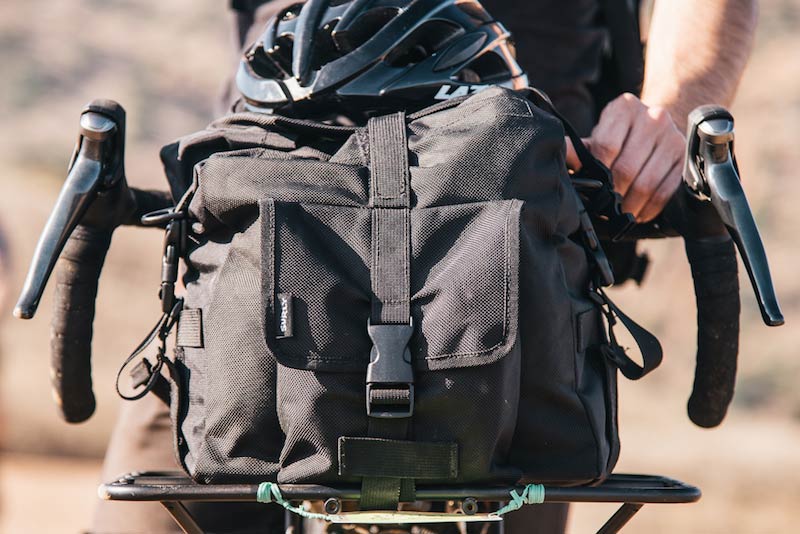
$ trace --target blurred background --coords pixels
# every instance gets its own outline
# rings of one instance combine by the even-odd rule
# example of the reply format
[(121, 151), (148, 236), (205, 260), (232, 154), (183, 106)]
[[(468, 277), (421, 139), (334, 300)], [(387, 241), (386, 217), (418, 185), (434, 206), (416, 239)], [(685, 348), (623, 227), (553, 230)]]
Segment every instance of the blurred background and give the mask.
[[(114, 392), (113, 379), (120, 363), (159, 317), (160, 231), (118, 229), (101, 279), (94, 342), (94, 380), (99, 409), (89, 422), (75, 427), (61, 421), (51, 400), (48, 371), (51, 294), (48, 290), (35, 321), (13, 320), (10, 313), (38, 236), (64, 178), (82, 106), (94, 97), (114, 98), (128, 109), (127, 167), (129, 183), (141, 187), (162, 187), (164, 183), (157, 154), (162, 145), (208, 123), (214, 100), (234, 65), (225, 2), (126, 0), (29, 1), (0, 3), (0, 163), (0, 224), (7, 230), (10, 278), (0, 316), (0, 532), (79, 532), (87, 526), (96, 495), (102, 457), (120, 401)], [(694, 367), (695, 315), (690, 275), (680, 242), (646, 243), (653, 263), (643, 288), (625, 287), (612, 291), (619, 305), (659, 336), (666, 350), (662, 368), (637, 384), (621, 380), (620, 421), (623, 450), (617, 471), (665, 474), (701, 486), (705, 497), (694, 505), (647, 506), (624, 531), (632, 533), (797, 533), (800, 513), (800, 351), (796, 337), (800, 320), (800, 250), (797, 239), (800, 155), (796, 131), (800, 115), (800, 0), (762, 0), (756, 47), (732, 111), (736, 118), (738, 158), (747, 192), (764, 236), (787, 325), (778, 329), (765, 328), (744, 277), (740, 372), (734, 404), (722, 428), (704, 431), (692, 425), (684, 413)], [(573, 506), (569, 532), (593, 532), (614, 509), (605, 505)]]

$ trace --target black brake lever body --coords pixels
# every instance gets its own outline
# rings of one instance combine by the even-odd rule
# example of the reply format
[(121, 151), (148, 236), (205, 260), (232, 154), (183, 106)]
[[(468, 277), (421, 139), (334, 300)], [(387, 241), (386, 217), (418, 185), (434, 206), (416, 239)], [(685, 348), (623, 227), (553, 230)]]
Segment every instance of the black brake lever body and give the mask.
[(69, 237), (79, 223), (97, 227), (112, 227), (111, 210), (89, 208), (100, 193), (110, 196), (108, 203), (126, 203), (127, 198), (118, 198), (130, 194), (125, 182), (124, 159), (125, 110), (114, 101), (96, 100), (89, 104), (81, 113), (79, 137), (70, 163), (67, 177), (37, 245), (20, 297), (13, 313), (17, 318), (30, 319), (35, 315), (40, 300), (55, 265)]
[(781, 326), (784, 321), (777, 299), (764, 246), (751, 210), (742, 186), (733, 150), (734, 132), (732, 116), (722, 108), (714, 106), (703, 106), (693, 111), (689, 118), (691, 126), (689, 141), (692, 158), (688, 157), (685, 164), (684, 178), (695, 196), (702, 201), (710, 202), (735, 243), (747, 271), (765, 324), (769, 326)]

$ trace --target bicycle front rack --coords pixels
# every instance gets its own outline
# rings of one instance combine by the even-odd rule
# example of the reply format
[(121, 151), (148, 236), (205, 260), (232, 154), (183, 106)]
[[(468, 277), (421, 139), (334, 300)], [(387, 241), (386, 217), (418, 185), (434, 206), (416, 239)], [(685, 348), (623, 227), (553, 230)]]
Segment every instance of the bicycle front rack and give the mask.
[[(130, 473), (111, 483), (102, 485), (99, 490), (101, 497), (115, 501), (141, 501), (160, 502), (187, 534), (202, 534), (203, 531), (183, 503), (188, 502), (257, 502), (259, 484), (199, 484), (182, 474), (162, 472)], [(600, 485), (571, 487), (545, 486), (544, 503), (622, 503), (622, 505), (596, 534), (615, 534), (646, 504), (671, 504), (696, 502), (702, 496), (699, 488), (666, 477), (646, 475), (614, 474)], [(416, 500), (437, 502), (473, 500), (477, 501), (500, 502), (508, 501), (511, 490), (521, 491), (523, 488), (505, 487), (418, 487), (416, 493)], [(325, 501), (331, 499), (342, 501), (359, 501), (361, 490), (357, 487), (333, 487), (317, 485), (282, 484), (279, 491), (287, 501)]]

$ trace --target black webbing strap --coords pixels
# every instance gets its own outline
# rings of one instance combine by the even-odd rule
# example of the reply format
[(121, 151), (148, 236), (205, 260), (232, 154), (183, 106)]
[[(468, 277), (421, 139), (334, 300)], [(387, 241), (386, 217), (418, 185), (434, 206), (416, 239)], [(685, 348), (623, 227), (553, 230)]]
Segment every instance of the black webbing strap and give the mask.
[[(367, 374), (367, 409), (369, 416), (368, 435), (373, 438), (404, 440), (408, 435), (413, 404), (413, 376), (407, 343), (411, 335), (410, 314), (410, 191), (405, 117), (402, 112), (370, 119), (367, 126), (370, 153), (371, 199), (371, 271), (372, 303), (368, 330), (374, 344)], [(363, 476), (360, 509), (396, 509), (399, 500), (413, 499), (413, 479), (388, 476)], [(393, 406), (386, 402), (401, 404)], [(386, 453), (383, 447), (379, 452)]]
[(373, 293), (371, 316), (371, 324), (408, 324), (410, 315), (410, 208), (410, 200), (407, 145), (404, 113), (398, 113), (371, 119), (368, 123), (370, 150), (371, 201), (372, 207), (372, 244), (371, 281)]
[[(625, 378), (632, 380), (638, 380), (659, 366), (662, 361), (663, 355), (662, 347), (656, 337), (625, 314), (610, 300), (603, 290), (598, 288), (596, 292), (590, 293), (591, 297), (600, 305), (608, 323), (608, 331), (609, 337), (608, 342), (601, 347), (603, 355), (616, 365)], [(612, 328), (617, 322), (617, 318), (628, 331), (639, 349), (642, 360), (642, 366), (630, 358), (619, 344)]]

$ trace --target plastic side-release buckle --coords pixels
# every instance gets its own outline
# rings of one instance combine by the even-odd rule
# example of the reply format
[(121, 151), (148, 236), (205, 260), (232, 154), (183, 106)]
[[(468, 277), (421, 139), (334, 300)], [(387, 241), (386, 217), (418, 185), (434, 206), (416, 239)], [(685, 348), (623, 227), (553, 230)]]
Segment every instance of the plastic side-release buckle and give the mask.
[(367, 368), (366, 385), (367, 416), (379, 418), (404, 418), (413, 416), (414, 384), (413, 369), (409, 344), (414, 329), (412, 320), (407, 324), (382, 324), (374, 325), (368, 322), (368, 333), (373, 343), (370, 355), (370, 362)]

